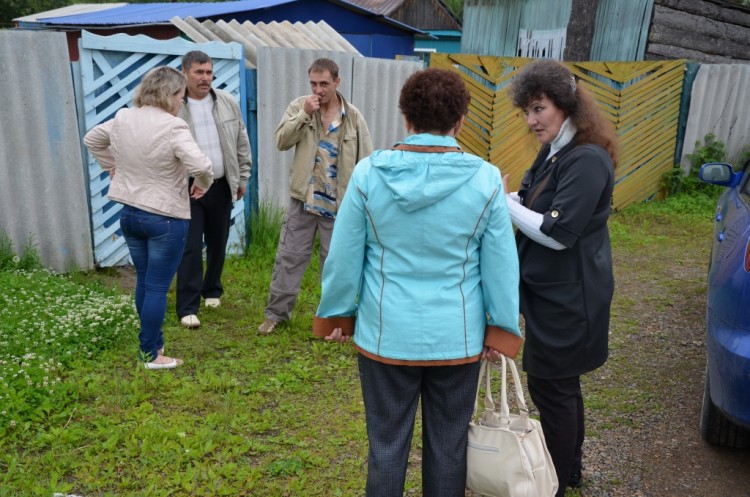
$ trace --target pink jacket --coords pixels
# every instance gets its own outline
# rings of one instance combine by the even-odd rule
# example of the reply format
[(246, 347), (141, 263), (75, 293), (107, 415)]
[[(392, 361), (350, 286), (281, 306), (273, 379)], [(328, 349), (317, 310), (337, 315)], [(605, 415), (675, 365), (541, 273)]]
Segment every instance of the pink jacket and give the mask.
[(91, 129), (84, 138), (84, 142), (103, 169), (111, 173), (111, 182), (107, 196), (110, 200), (129, 205), (150, 212), (171, 217), (190, 219), (190, 206), (188, 186), (188, 177), (192, 174), (198, 187), (206, 191), (212, 185), (213, 173), (211, 161), (202, 153), (191, 134), (186, 122), (162, 109), (151, 106), (120, 109), (114, 118)]

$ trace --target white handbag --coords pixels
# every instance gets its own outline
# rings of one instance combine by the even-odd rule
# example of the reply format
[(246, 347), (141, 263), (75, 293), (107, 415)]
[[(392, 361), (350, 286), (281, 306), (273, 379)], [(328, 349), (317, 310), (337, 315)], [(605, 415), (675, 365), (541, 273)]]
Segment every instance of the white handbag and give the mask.
[[(490, 381), (492, 367), (487, 361), (482, 361), (473, 417), (469, 425), (467, 456), (467, 488), (476, 493), (493, 497), (553, 497), (558, 489), (558, 481), (551, 457), (548, 451), (539, 421), (529, 417), (515, 361), (502, 356), (502, 385), (500, 411), (496, 411), (492, 397)], [(506, 369), (509, 363), (515, 387), (518, 414), (510, 414), (507, 400)], [(481, 384), (485, 381), (484, 411), (476, 421)]]

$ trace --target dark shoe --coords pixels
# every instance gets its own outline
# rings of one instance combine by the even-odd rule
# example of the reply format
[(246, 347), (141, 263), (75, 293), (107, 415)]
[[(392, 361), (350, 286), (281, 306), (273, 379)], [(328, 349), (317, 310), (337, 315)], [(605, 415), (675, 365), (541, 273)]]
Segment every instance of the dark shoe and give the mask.
[(574, 488), (578, 488), (582, 486), (582, 473), (579, 471), (570, 475), (567, 485), (569, 487)]

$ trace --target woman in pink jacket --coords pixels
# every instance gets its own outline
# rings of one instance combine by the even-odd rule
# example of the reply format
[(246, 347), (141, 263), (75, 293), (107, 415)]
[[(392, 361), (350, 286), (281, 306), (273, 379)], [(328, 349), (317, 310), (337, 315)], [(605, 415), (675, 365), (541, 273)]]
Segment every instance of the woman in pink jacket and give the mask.
[[(120, 226), (137, 273), (135, 300), (141, 326), (139, 337), (141, 356), (147, 369), (171, 369), (181, 364), (182, 360), (165, 356), (162, 327), (166, 310), (166, 294), (179, 264), (186, 238), (190, 216), (189, 197), (200, 198), (211, 185), (213, 177), (211, 162), (200, 150), (184, 121), (176, 117), (182, 103), (187, 79), (178, 71), (165, 65), (149, 71), (134, 92), (133, 107), (119, 110), (114, 118), (95, 127), (85, 135), (84, 142), (103, 169), (110, 173), (109, 199), (121, 204)], [(188, 176), (196, 178), (188, 193)]]

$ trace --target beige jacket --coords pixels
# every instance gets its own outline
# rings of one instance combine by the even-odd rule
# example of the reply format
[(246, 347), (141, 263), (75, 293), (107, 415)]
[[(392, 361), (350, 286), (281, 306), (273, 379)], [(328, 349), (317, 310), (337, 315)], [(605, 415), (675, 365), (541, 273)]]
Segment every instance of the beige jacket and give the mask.
[[(275, 138), (278, 149), (284, 151), (296, 146), (290, 172), (290, 197), (304, 202), (312, 173), (320, 140), (317, 120), (303, 110), (305, 96), (296, 99), (290, 103), (275, 133)], [(342, 94), (338, 94), (346, 113), (340, 133), (339, 154), (337, 166), (337, 201), (339, 205), (343, 199), (352, 172), (358, 161), (372, 154), (373, 148), (367, 124), (357, 108), (345, 101)]]
[[(242, 117), (239, 105), (232, 95), (224, 91), (212, 89), (210, 95), (214, 102), (212, 114), (219, 134), (221, 151), (223, 156), (225, 175), (232, 193), (232, 200), (236, 200), (237, 191), (239, 187), (246, 188), (250, 177), (252, 162), (250, 141)], [(184, 102), (177, 116), (184, 119), (192, 129), (192, 120), (187, 103), (187, 93)]]
[(206, 191), (212, 185), (213, 173), (211, 162), (201, 151), (192, 136), (186, 122), (157, 107), (144, 106), (118, 110), (114, 118), (91, 129), (84, 138), (84, 142), (103, 169), (111, 173), (111, 182), (107, 196), (110, 200), (129, 205), (150, 212), (175, 218), (190, 219), (190, 208), (188, 186), (188, 176), (192, 174), (198, 187)]

